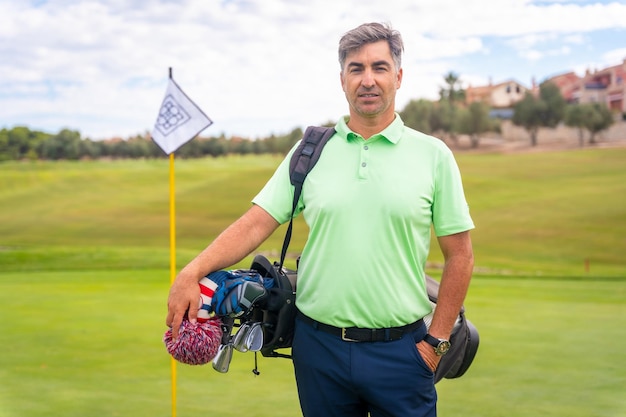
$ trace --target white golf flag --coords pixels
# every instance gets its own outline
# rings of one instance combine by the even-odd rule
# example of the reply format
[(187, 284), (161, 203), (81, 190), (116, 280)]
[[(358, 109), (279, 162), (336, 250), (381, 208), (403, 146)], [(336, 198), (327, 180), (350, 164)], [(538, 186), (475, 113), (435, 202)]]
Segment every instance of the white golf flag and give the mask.
[(164, 99), (160, 108), (158, 116), (152, 134), (152, 138), (166, 154), (170, 154), (174, 152), (181, 146), (192, 139), (202, 131), (213, 123), (204, 113), (180, 88), (170, 76)]

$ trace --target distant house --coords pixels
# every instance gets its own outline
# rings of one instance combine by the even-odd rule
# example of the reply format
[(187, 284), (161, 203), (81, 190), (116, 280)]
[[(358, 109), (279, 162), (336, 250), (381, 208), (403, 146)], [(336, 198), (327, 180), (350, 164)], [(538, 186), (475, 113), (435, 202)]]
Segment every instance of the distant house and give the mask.
[(481, 102), (486, 103), (491, 107), (497, 109), (503, 109), (512, 108), (518, 102), (523, 99), (525, 94), (528, 89), (517, 81), (513, 80), (510, 80), (494, 85), (490, 83), (489, 85), (476, 87), (469, 86), (465, 91), (466, 97), (466, 104), (470, 104), (474, 102)]
[(546, 80), (556, 85), (559, 89), (562, 95), (567, 102), (572, 103), (576, 101), (575, 97), (579, 88), (581, 78), (574, 72), (568, 72), (563, 74), (557, 75)]
[(605, 104), (612, 110), (618, 112), (626, 113), (626, 57), (621, 64), (594, 71), (587, 70), (582, 78), (571, 72), (558, 75), (545, 80), (555, 83), (559, 88), (564, 98), (571, 103), (591, 103), (596, 102)]

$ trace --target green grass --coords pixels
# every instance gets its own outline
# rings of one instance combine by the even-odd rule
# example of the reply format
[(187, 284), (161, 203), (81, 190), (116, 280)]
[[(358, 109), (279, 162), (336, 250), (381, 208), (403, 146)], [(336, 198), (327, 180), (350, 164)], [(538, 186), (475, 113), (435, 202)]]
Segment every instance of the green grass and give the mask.
[(447, 416), (459, 415), (488, 417), (513, 416), (578, 416), (582, 417), (621, 416), (626, 412), (626, 400), (621, 392), (626, 380), (626, 371), (623, 366), (626, 361), (625, 343), (626, 339), (626, 285), (621, 280), (609, 281), (562, 280), (496, 278), (474, 280), (466, 306), (470, 320), (480, 329), (481, 345), (474, 364), (462, 379), (442, 381), (439, 385), (441, 415)]
[[(41, 272), (36, 274), (8, 273), (2, 275), (0, 301), (3, 311), (3, 319), (0, 324), (0, 341), (4, 349), (0, 361), (0, 417), (65, 416), (167, 416), (171, 414), (171, 390), (170, 359), (161, 340), (165, 327), (164, 322), (168, 275), (164, 270), (145, 270), (138, 272), (127, 271)], [(261, 376), (252, 375), (253, 355), (236, 354), (229, 374), (219, 374), (209, 366), (194, 367), (178, 364), (177, 411), (182, 416), (209, 412), (220, 416), (239, 415), (233, 408), (243, 410), (245, 415), (264, 415), (291, 416), (297, 409), (295, 386), (289, 361), (264, 358), (260, 363)], [(242, 401), (239, 389), (242, 385), (251, 389), (246, 401)], [(272, 407), (283, 406), (275, 412)]]
[(478, 268), (487, 271), (516, 274), (571, 276), (585, 275), (585, 259), (589, 260), (590, 274), (597, 276), (625, 276), (626, 224), (626, 149), (612, 149), (520, 154), (516, 155), (460, 155), (459, 160), (464, 177), (469, 204), (477, 227), (473, 234)]
[[(171, 416), (170, 359), (162, 343), (169, 276), (169, 198), (167, 161), (97, 161), (93, 162), (9, 162), (0, 164), (0, 341), (0, 417), (77, 416)], [(626, 149), (588, 149), (577, 151), (507, 155), (487, 154), (458, 154), (469, 203), (477, 228), (472, 233), (476, 258), (476, 271), (466, 303), (469, 318), (480, 330), (481, 345), (474, 364), (463, 378), (439, 382), (440, 416), (492, 417), (560, 416), (577, 417), (626, 415), (626, 402), (622, 393), (626, 380), (626, 228)], [(176, 161), (177, 263), (179, 269), (244, 210), (281, 158), (262, 156)], [(259, 358), (260, 376), (253, 376), (254, 355), (236, 354), (228, 374), (219, 374), (207, 366), (177, 365), (178, 417), (207, 413), (220, 416), (299, 416), (292, 365), (288, 360)], [(260, 250), (273, 253), (280, 251), (284, 231), (282, 227)], [(306, 229), (299, 219), (290, 252), (298, 253), (305, 239)], [(441, 256), (434, 249), (428, 271), (436, 277)]]
[[(170, 360), (161, 341), (168, 279), (166, 270), (43, 272), (35, 274), (15, 272), (2, 274), (0, 300), (4, 317), (0, 324), (0, 341), (4, 347), (0, 362), (0, 417), (77, 416), (171, 416)], [(626, 337), (626, 287), (621, 280), (590, 281), (586, 280), (497, 278), (479, 278), (474, 280), (466, 305), (469, 319), (480, 329), (481, 345), (474, 363), (465, 376), (455, 380), (444, 380), (438, 384), (441, 416), (498, 417), (555, 416), (581, 417), (622, 416), (626, 410), (623, 387), (626, 382), (624, 341)], [(282, 359), (259, 358), (260, 377), (251, 373), (254, 363), (252, 354), (235, 354), (229, 373), (221, 375), (208, 366), (177, 365), (177, 415), (190, 416), (209, 412), (221, 416), (292, 416), (299, 414), (291, 363)]]
[[(588, 150), (510, 155), (486, 154), (462, 154), (458, 156), (476, 229), (472, 233), (475, 248), (477, 273), (491, 275), (624, 277), (625, 273), (626, 227), (626, 149)], [(11, 162), (0, 164), (0, 270), (111, 268), (110, 261), (118, 268), (167, 267), (169, 246), (169, 196), (168, 161), (39, 162)], [(250, 200), (269, 177), (279, 161), (278, 157), (261, 156), (176, 161), (176, 209), (177, 251), (179, 263), (185, 263), (250, 206)], [(307, 233), (302, 221), (298, 219), (291, 249), (296, 254), (302, 246)], [(280, 250), (284, 228), (263, 245), (262, 250), (276, 252)], [(442, 260), (436, 249), (430, 258), (434, 266)]]

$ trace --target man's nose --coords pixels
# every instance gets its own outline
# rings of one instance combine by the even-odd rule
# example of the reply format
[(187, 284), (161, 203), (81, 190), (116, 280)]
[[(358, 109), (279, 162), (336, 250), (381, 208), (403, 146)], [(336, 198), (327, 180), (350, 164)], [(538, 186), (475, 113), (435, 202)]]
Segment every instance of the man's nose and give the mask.
[(361, 83), (364, 87), (369, 88), (373, 87), (375, 84), (375, 80), (373, 72), (370, 70), (365, 70), (363, 73)]

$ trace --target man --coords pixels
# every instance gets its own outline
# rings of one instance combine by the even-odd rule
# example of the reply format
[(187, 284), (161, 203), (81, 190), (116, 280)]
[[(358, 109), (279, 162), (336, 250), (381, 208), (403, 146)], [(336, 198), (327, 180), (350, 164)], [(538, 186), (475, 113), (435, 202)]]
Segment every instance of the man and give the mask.
[[(336, 133), (325, 146), (319, 161), (305, 182), (297, 213), (302, 212), (310, 229), (299, 267), (296, 303), (299, 309), (292, 352), (300, 402), (304, 416), (403, 416), (436, 417), (436, 394), (433, 377), (468, 288), (473, 267), (473, 256), (469, 230), (473, 228), (458, 169), (451, 151), (439, 140), (407, 128), (395, 111), (395, 95), (402, 81), (401, 57), (403, 46), (400, 34), (385, 25), (370, 22), (345, 33), (339, 43), (340, 81), (349, 105), (349, 115), (336, 123)], [(290, 217), (293, 193), (287, 170), (292, 151), (253, 201), (253, 206), (180, 272), (170, 291), (166, 323), (172, 327), (175, 338), (186, 309), (193, 320), (199, 295), (197, 281), (210, 272), (229, 267), (248, 255)], [(427, 296), (423, 269), (429, 252), (432, 225), (445, 260), (437, 307), (428, 335), (422, 319), (431, 309)]]

